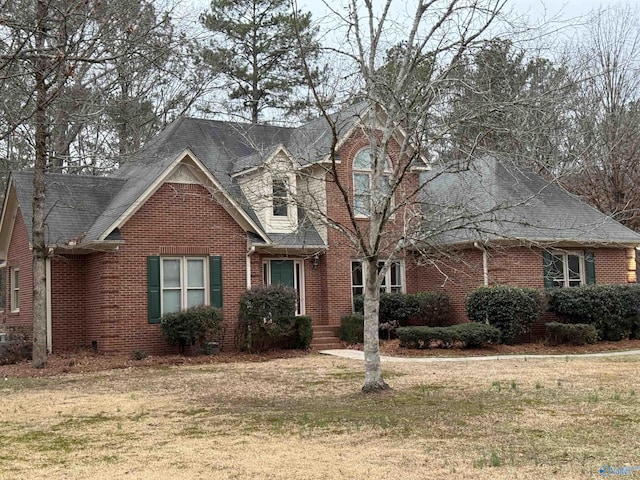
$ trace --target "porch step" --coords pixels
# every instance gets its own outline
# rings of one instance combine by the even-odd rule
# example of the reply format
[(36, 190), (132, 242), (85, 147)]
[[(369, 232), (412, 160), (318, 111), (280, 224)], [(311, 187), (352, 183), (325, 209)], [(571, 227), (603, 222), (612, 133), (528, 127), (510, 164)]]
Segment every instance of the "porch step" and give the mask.
[(339, 327), (332, 325), (313, 325), (313, 338), (310, 346), (312, 350), (342, 349), (342, 344), (338, 336)]

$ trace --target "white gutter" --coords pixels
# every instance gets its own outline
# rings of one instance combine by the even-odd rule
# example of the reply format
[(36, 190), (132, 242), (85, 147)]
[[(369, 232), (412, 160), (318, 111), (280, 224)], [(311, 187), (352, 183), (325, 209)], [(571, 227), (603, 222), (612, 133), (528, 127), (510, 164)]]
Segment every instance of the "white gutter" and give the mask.
[(255, 251), (256, 249), (255, 245), (251, 245), (246, 255), (246, 286), (247, 290), (251, 289), (251, 257)]
[(489, 286), (488, 260), (487, 252), (485, 247), (478, 242), (474, 242), (473, 246), (478, 249), (482, 251), (483, 269), (483, 286)]

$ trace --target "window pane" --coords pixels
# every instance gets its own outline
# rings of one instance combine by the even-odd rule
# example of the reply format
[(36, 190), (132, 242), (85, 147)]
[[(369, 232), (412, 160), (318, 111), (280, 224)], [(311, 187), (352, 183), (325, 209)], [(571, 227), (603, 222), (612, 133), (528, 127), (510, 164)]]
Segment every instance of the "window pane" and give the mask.
[(176, 259), (164, 259), (163, 262), (163, 285), (166, 287), (180, 287), (180, 260)]
[(362, 287), (364, 285), (363, 280), (363, 276), (362, 263), (354, 261), (352, 264), (352, 286), (358, 286)]
[(356, 195), (354, 199), (354, 211), (355, 215), (369, 216), (370, 212), (370, 198), (368, 194), (366, 195)]
[(181, 294), (180, 290), (163, 290), (162, 300), (163, 302), (163, 314), (175, 312), (181, 310), (181, 302), (180, 300)]
[(370, 190), (370, 174), (365, 174), (358, 173), (354, 175), (354, 191), (355, 195), (369, 194)]
[(188, 290), (187, 295), (187, 308), (195, 306), (204, 305), (205, 301), (204, 289), (200, 290), (196, 289), (194, 290)]
[(286, 180), (280, 179), (274, 179), (272, 187), (273, 191), (272, 195), (273, 199), (273, 216), (288, 216), (288, 208), (287, 201), (288, 195), (287, 190), (288, 192), (287, 184)]
[(581, 277), (580, 272), (580, 257), (576, 255), (568, 255), (568, 265), (569, 269), (568, 276), (570, 280), (580, 280)]
[(363, 149), (355, 156), (353, 166), (354, 170), (371, 170), (371, 155), (369, 149)]
[(187, 261), (187, 287), (190, 288), (197, 287), (204, 288), (204, 261), (200, 259), (191, 259)]

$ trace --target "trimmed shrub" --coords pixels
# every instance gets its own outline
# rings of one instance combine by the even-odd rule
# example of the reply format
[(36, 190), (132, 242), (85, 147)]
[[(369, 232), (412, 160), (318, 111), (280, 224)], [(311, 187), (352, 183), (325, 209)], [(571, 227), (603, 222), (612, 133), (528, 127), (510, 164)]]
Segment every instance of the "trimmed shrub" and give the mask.
[(296, 316), (295, 319), (295, 329), (296, 333), (293, 348), (301, 349), (305, 350), (309, 348), (313, 337), (312, 320), (311, 316)]
[(500, 340), (501, 332), (496, 328), (486, 324), (476, 323), (467, 323), (443, 327), (431, 327), (427, 326), (405, 327), (401, 327), (397, 329), (397, 333), (400, 340), (400, 347), (421, 349), (430, 348), (433, 343), (443, 348), (449, 348), (459, 343), (464, 347), (469, 348), (477, 348), (489, 343), (496, 343)]
[(346, 315), (341, 318), (339, 333), (339, 338), (344, 341), (350, 344), (362, 343), (364, 338), (364, 315), (357, 313)]
[(236, 347), (241, 350), (258, 351), (278, 346), (278, 342), (288, 338), (295, 333), (296, 318), (295, 313), (297, 297), (296, 291), (290, 287), (278, 284), (253, 287), (242, 295), (239, 302), (239, 320), (236, 332)]
[(498, 328), (482, 323), (465, 323), (443, 328), (452, 328), (457, 336), (458, 340), (467, 348), (479, 348), (488, 343), (499, 343), (501, 338), (501, 332)]
[(640, 334), (640, 287), (624, 285), (595, 285), (553, 290), (549, 292), (549, 309), (564, 318), (570, 323), (580, 323), (593, 325), (596, 329), (601, 340), (616, 341)]
[(221, 337), (224, 331), (223, 320), (219, 309), (211, 306), (197, 306), (186, 310), (163, 315), (161, 319), (161, 326), (162, 334), (169, 343), (175, 345), (179, 345), (181, 353), (184, 353), (186, 345), (198, 345), (202, 347), (207, 341)]
[(420, 292), (413, 295), (418, 304), (418, 312), (408, 318), (406, 323), (401, 323), (401, 326), (447, 326), (451, 324), (451, 317), (450, 296), (445, 292)]
[[(388, 338), (395, 333), (395, 329), (400, 325), (404, 325), (408, 324), (408, 319), (418, 313), (420, 309), (420, 305), (414, 295), (399, 293), (383, 293), (380, 295), (379, 318), (380, 331), (386, 332)], [(354, 299), (354, 309), (356, 313), (364, 314), (364, 300), (363, 296), (356, 296)]]
[(523, 288), (503, 286), (496, 286), (492, 287), (481, 287), (470, 293), (467, 297), (465, 306), (469, 319), (473, 322), (486, 323), (495, 327), (501, 331), (503, 342), (510, 343), (519, 335), (528, 332), (531, 326), (541, 315), (543, 308), (543, 295), (539, 290), (531, 288)]
[(547, 333), (546, 343), (550, 345), (558, 345), (563, 344), (578, 345), (593, 344), (598, 340), (598, 336), (595, 326), (588, 324), (570, 324), (555, 322), (546, 323)]

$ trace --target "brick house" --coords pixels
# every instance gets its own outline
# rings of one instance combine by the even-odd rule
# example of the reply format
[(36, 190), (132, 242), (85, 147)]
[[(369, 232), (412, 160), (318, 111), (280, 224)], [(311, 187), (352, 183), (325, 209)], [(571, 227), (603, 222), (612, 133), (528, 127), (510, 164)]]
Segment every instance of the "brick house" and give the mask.
[[(328, 346), (342, 315), (352, 312), (352, 297), (363, 290), (362, 264), (342, 234), (307, 214), (311, 201), (334, 218), (345, 217), (345, 208), (325, 166), (332, 137), (322, 120), (291, 128), (181, 118), (171, 124), (111, 178), (48, 173), (46, 234), (51, 256), (47, 260), (47, 301), (48, 343), (52, 352), (89, 346), (106, 353), (129, 353), (138, 349), (157, 354), (173, 352), (161, 337), (159, 322), (162, 313), (203, 303), (221, 307), (227, 327), (226, 348), (232, 347), (239, 296), (249, 287), (266, 283), (286, 283), (299, 293), (298, 313), (312, 316), (316, 347)], [(524, 286), (573, 285), (591, 282), (620, 283), (635, 281), (634, 247), (640, 244), (640, 236), (535, 175), (505, 173), (498, 161), (481, 162), (485, 170), (435, 178), (425, 195), (426, 202), (453, 202), (452, 192), (472, 193), (479, 197), (464, 202), (486, 201), (483, 189), (491, 187), (493, 199), (517, 200), (517, 208), (474, 221), (482, 229), (460, 229), (437, 240), (459, 252), (444, 263), (428, 262), (413, 249), (406, 250), (388, 269), (383, 288), (391, 293), (443, 289), (451, 294), (456, 321), (464, 321), (464, 296), (482, 284), (507, 283)], [(31, 325), (31, 217), (32, 173), (15, 171), (9, 176), (0, 224), (0, 291), (4, 292), (0, 326)], [(361, 220), (366, 223), (367, 192), (371, 178), (366, 136), (361, 132), (357, 106), (339, 113), (338, 169)], [(426, 169), (412, 168), (407, 182), (418, 182)], [(526, 229), (514, 228), (515, 223), (527, 225)], [(397, 162), (392, 148), (389, 161)], [(478, 179), (476, 191), (468, 186)], [(303, 200), (293, 204), (293, 195)], [(530, 198), (517, 197), (526, 191)]]

